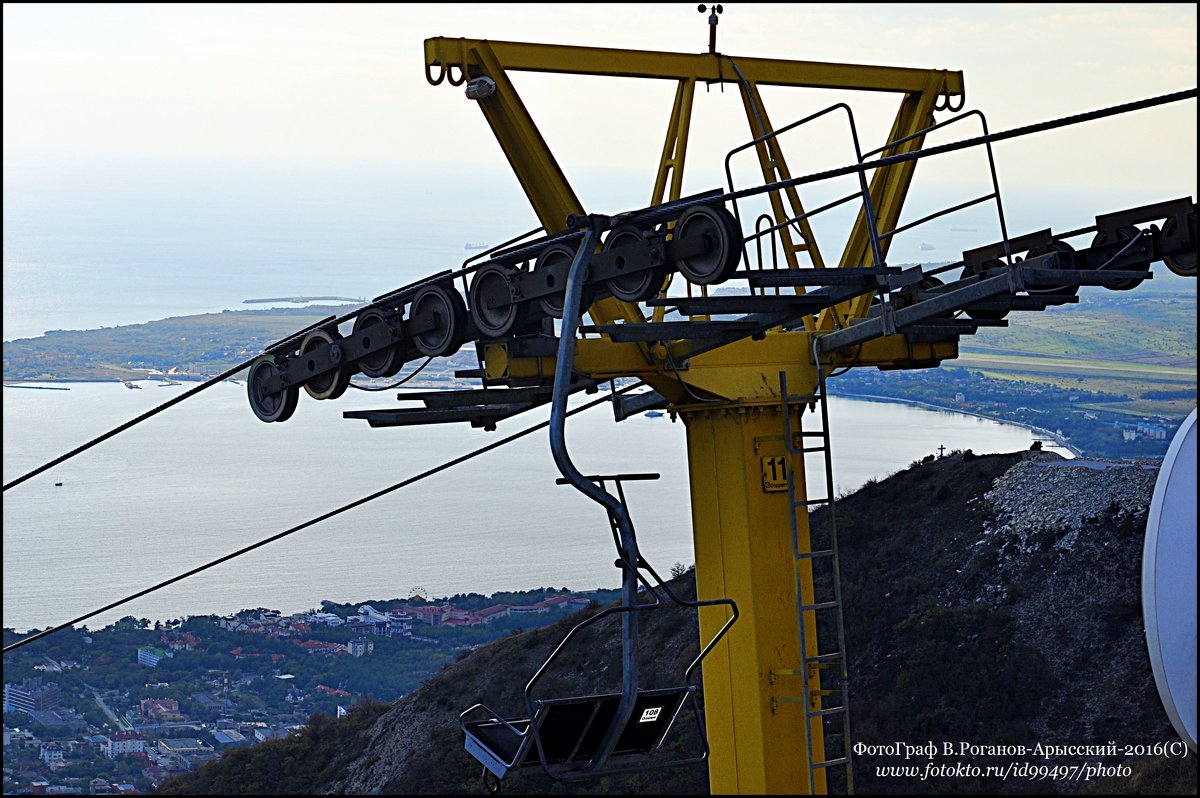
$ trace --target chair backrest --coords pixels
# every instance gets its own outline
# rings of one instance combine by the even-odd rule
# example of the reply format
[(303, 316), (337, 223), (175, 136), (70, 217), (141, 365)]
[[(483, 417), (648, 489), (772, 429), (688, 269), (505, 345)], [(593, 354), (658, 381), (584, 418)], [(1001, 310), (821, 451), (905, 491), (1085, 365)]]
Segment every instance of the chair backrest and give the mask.
[[(571, 763), (584, 764), (594, 758), (616, 714), (621, 699), (618, 693), (591, 696), (539, 701), (536, 715), (537, 735), (546, 763), (554, 765)], [(689, 690), (688, 686), (655, 690), (639, 691), (632, 713), (613, 750), (614, 755), (650, 752), (662, 742)]]

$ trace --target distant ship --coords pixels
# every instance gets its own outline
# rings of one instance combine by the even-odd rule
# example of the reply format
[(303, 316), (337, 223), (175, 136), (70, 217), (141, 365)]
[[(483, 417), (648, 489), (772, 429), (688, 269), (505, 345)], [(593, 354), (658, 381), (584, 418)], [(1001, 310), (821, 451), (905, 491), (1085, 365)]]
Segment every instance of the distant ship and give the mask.
[(645, 413), (646, 417), (654, 418), (661, 417), (664, 415), (661, 411), (654, 410), (650, 410)]
[(126, 388), (131, 389), (141, 389), (141, 386), (135, 384), (128, 380), (123, 381), (123, 383)]
[(482, 250), (488, 248), (488, 244), (467, 243), (463, 246), (465, 250)]

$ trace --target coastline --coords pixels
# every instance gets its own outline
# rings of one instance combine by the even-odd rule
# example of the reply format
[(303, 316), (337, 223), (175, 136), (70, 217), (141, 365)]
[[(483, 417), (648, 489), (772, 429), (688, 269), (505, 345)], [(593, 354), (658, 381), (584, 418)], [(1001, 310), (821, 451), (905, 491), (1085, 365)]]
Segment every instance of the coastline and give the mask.
[[(401, 478), (394, 470), (415, 471), (495, 438), (482, 431), (440, 425), (393, 435), (345, 421), (338, 403), (303, 400), (295, 423), (285, 430), (258, 421), (245, 405), (245, 387), (222, 383), (185, 408), (173, 408), (138, 426), (142, 440), (119, 436), (6, 494), (6, 543), (15, 553), (54, 551), (52, 578), (12, 560), (5, 586), (5, 625), (23, 629), (73, 618), (94, 607), (145, 588), (147, 583), (192, 569), (202, 556), (217, 557)], [(213, 569), (196, 589), (164, 590), (87, 623), (104, 625), (125, 615), (161, 619), (261, 605), (287, 611), (306, 609), (321, 597), (402, 595), (411, 585), (427, 585), (439, 595), (537, 587), (552, 573), (556, 588), (586, 589), (613, 583), (612, 539), (589, 531), (563, 536), (554, 531), (565, 525), (590, 531), (598, 520), (591, 503), (551, 485), (557, 476), (542, 436), (530, 436), (523, 444), (504, 447), (502, 464), (482, 458), (428, 484), (432, 489), (397, 494), (402, 503), (375, 502), (298, 534), (260, 550)], [(693, 535), (682, 507), (690, 494), (682, 458), (683, 430), (663, 419), (630, 418), (618, 426), (601, 406), (574, 419), (569, 431), (580, 451), (591, 451), (612, 467), (663, 474), (653, 491), (670, 500), (647, 502), (648, 494), (632, 497), (635, 521), (652, 532), (655, 566), (694, 562)], [(948, 449), (973, 447), (977, 453), (1028, 450), (1031, 439), (1026, 430), (950, 414), (923, 420), (901, 404), (873, 404), (845, 401), (845, 444), (835, 461), (839, 486), (850, 490), (904, 468), (944, 443)], [(6, 405), (6, 458), (10, 478), (24, 473), (188, 388), (162, 395), (106, 383), (77, 383), (70, 392), (9, 393)], [(283, 515), (245, 513), (266, 495), (291, 496), (303, 485), (307, 503)], [(458, 499), (465, 485), (504, 522), (480, 523), (477, 509)], [(486, 479), (498, 470), (522, 474), (530, 489), (515, 492), (505, 480)], [(560, 553), (551, 572), (535, 565), (550, 540)], [(896, 438), (881, 452), (872, 425), (878, 420)], [(623, 441), (638, 444), (611, 455)]]
[(899, 404), (971, 416), (1003, 424), (1022, 427), (1052, 440), (1060, 447), (1070, 452), (1077, 458), (1084, 458), (1083, 453), (1069, 443), (1066, 439), (1054, 432), (1041, 427), (1009, 419), (998, 418), (960, 408), (951, 408), (922, 401), (877, 395), (848, 392), (831, 392), (829, 396), (834, 397), (854, 398), (882, 402)]

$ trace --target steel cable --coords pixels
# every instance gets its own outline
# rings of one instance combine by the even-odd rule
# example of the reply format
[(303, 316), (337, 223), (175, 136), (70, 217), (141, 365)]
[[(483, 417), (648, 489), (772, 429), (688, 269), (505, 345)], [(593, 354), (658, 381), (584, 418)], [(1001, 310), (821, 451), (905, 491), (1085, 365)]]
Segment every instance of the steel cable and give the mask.
[(865, 171), (877, 169), (929, 156), (951, 152), (961, 149), (1055, 129), (1197, 97), (1198, 89), (1186, 90), (1037, 123), (907, 153), (882, 158), (870, 162), (850, 165), (726, 194), (723, 200), (732, 200)]
[[(397, 483), (228, 554), (68, 621), (44, 630), (4, 647), (2, 653), (6, 654), (36, 640), (80, 623), (102, 613), (120, 606), (290, 535), (422, 480), (547, 427), (551, 421), (547, 419), (497, 441), (485, 445)], [(608, 396), (601, 397), (568, 411), (565, 416), (574, 415), (608, 401), (615, 395), (625, 393), (642, 384), (640, 381), (611, 392)]]
[[(876, 160), (868, 163), (853, 164), (800, 177), (724, 194), (708, 192), (639, 211), (620, 214), (615, 220), (645, 223), (652, 222), (697, 204), (710, 204), (715, 200), (728, 201), (842, 176), (877, 169), (926, 157), (1104, 118), (1197, 97), (1198, 92), (1195, 88), (1033, 124)], [(252, 363), (251, 359), (181, 395), (4, 485), (5, 491), (47, 470), (222, 380)], [(493, 260), (531, 255), (533, 250), (553, 241), (572, 239), (578, 232), (569, 230), (553, 234), (541, 240), (512, 251), (493, 256)], [(459, 275), (451, 273), (440, 277), (452, 280)], [(335, 323), (351, 318), (353, 313), (338, 319)], [(298, 338), (299, 332), (285, 340)]]
[(4, 492), (41, 473), (126, 430), (168, 408), (200, 392), (248, 367), (258, 356), (234, 367), (188, 391), (162, 404), (157, 406), (137, 417), (118, 426), (15, 479), (2, 487)]

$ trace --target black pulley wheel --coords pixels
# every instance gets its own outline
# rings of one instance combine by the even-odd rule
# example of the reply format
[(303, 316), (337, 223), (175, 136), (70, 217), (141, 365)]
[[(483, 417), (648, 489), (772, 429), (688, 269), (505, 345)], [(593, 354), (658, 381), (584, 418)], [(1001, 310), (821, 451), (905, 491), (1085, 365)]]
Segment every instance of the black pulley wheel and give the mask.
[[(926, 275), (917, 283), (918, 293), (932, 292), (935, 289), (945, 285), (944, 281), (936, 275)], [(953, 313), (947, 312), (948, 313), (933, 317), (932, 321), (943, 319), (952, 318)]]
[(742, 247), (741, 232), (734, 216), (722, 207), (699, 205), (687, 209), (680, 217), (674, 228), (674, 239), (679, 240), (695, 236), (703, 236), (708, 244), (705, 252), (679, 259), (676, 264), (682, 274), (691, 282), (698, 285), (712, 285), (721, 283), (730, 278), (740, 262)]
[[(968, 306), (963, 310), (969, 318), (983, 320), (1000, 320), (1005, 318), (1010, 310), (1004, 309), (986, 309)], [(995, 268), (1004, 268), (1004, 263), (998, 259), (991, 259), (981, 264), (981, 270), (986, 271)], [(995, 297), (988, 301), (997, 301), (1008, 295), (1002, 295), (999, 297)], [(973, 269), (971, 274), (964, 274), (964, 277), (969, 276), (973, 276)]]
[(255, 415), (264, 422), (284, 422), (294, 413), (298, 403), (298, 388), (291, 386), (273, 391), (269, 391), (266, 386), (267, 381), (280, 372), (280, 368), (276, 365), (274, 355), (264, 355), (254, 361), (250, 366), (247, 381), (247, 389), (250, 404)]
[(343, 395), (349, 386), (351, 371), (349, 367), (342, 362), (342, 336), (335, 330), (314, 330), (305, 337), (300, 347), (300, 360), (306, 363), (309, 372), (315, 372), (317, 365), (316, 356), (327, 350), (332, 361), (338, 364), (335, 368), (308, 379), (304, 384), (305, 391), (312, 397), (319, 400), (336, 399)]
[[(1193, 210), (1187, 217), (1189, 249), (1184, 252), (1167, 256), (1162, 260), (1173, 273), (1183, 276), (1190, 277), (1197, 277), (1197, 214)], [(1163, 226), (1163, 233), (1167, 235), (1173, 235), (1176, 227), (1175, 217), (1169, 217)]]
[[(1026, 261), (1034, 257), (1046, 254), (1048, 252), (1055, 252), (1059, 255), (1057, 264), (1055, 268), (1061, 270), (1076, 270), (1078, 266), (1074, 248), (1063, 241), (1052, 241), (1048, 249), (1036, 248), (1030, 249), (1026, 256)], [(1027, 292), (1032, 295), (1046, 295), (1075, 296), (1079, 290), (1079, 285), (1065, 285), (1063, 286), (1041, 286), (1026, 288)]]
[(412, 340), (415, 347), (421, 354), (432, 357), (449, 355), (457, 351), (465, 340), (467, 321), (467, 309), (461, 295), (448, 284), (434, 284), (421, 289), (416, 295), (411, 306), (409, 323), (414, 332)]
[(476, 325), (484, 337), (497, 338), (507, 335), (518, 323), (522, 314), (521, 307), (514, 300), (510, 272), (504, 265), (493, 263), (481, 267), (475, 274), (470, 287), (469, 296), (469, 304), (471, 315)]
[[(643, 302), (655, 296), (660, 292), (667, 273), (665, 267), (656, 267), (613, 277), (606, 282), (606, 286), (613, 296), (620, 300), (628, 302)], [(622, 225), (613, 229), (608, 235), (603, 245), (603, 251), (607, 252), (619, 248), (631, 245), (645, 246), (641, 230), (633, 225)], [(627, 268), (623, 257), (617, 255), (614, 266), (619, 272)]]
[[(1115, 255), (1127, 242), (1138, 236), (1141, 231), (1135, 226), (1126, 226), (1118, 229), (1116, 234), (1118, 241), (1118, 246), (1113, 251)], [(1106, 286), (1112, 290), (1130, 290), (1138, 286), (1144, 280), (1140, 279), (1129, 279), (1111, 283)], [(1127, 266), (1117, 266), (1109, 267), (1115, 269), (1141, 271), (1149, 273), (1152, 261), (1148, 260)], [(1096, 234), (1091, 244), (1092, 247), (1102, 246), (1107, 243), (1107, 237), (1105, 232), (1101, 231)], [(1143, 236), (1142, 240), (1149, 246), (1149, 236)]]
[[(561, 319), (564, 311), (566, 285), (571, 265), (574, 260), (577, 250), (568, 246), (559, 244), (549, 246), (539, 254), (532, 277), (533, 281), (538, 281), (553, 293), (542, 296), (538, 301), (540, 307), (545, 314), (556, 319)], [(580, 306), (581, 314), (589, 308), (595, 295), (594, 290), (585, 285), (581, 298)]]
[[(398, 374), (405, 362), (403, 343), (396, 343), (361, 357), (356, 363), (357, 369), (369, 378), (388, 378)], [(393, 314), (387, 314), (379, 309), (368, 309), (358, 316), (354, 322), (352, 334), (361, 346), (369, 348), (372, 344), (370, 328), (384, 321), (400, 326), (400, 318)]]

